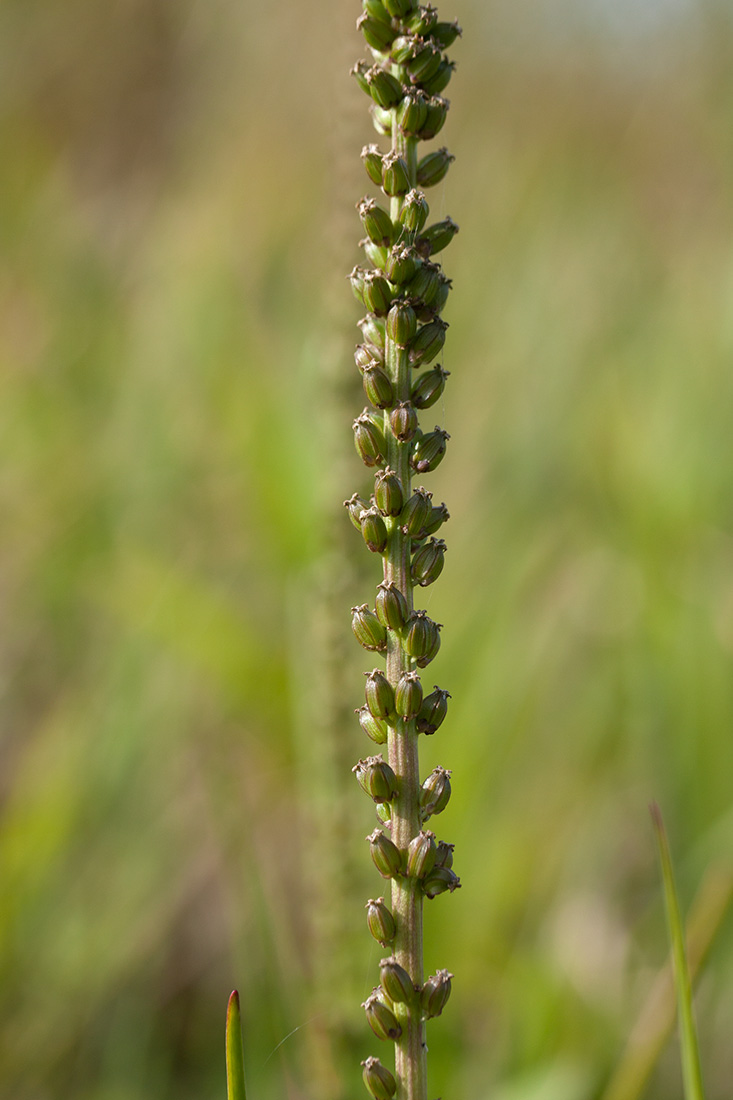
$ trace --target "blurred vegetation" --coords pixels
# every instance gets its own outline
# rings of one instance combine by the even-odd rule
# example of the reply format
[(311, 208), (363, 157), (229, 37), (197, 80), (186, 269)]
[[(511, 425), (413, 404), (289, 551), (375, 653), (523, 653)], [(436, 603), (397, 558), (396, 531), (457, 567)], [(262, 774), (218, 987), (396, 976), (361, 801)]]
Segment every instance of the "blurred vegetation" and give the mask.
[[(0, 9), (0, 461), (3, 730), (0, 757), (0, 1096), (9, 1100), (187, 1100), (224, 1097), (224, 1016), (230, 988), (241, 989), (250, 1094), (257, 1100), (333, 1100), (362, 1095), (357, 1061), (373, 1051), (360, 1007), (380, 952), (365, 930), (363, 902), (379, 890), (363, 839), (373, 822), (348, 770), (365, 748), (355, 718), (365, 664), (350, 636), (348, 611), (378, 581), (339, 506), (361, 483), (348, 425), (363, 403), (350, 354), (358, 312), (343, 276), (357, 259), (355, 200), (368, 189), (357, 153), (372, 138), (364, 105), (346, 74), (360, 50), (353, 4), (236, 4), (229, 0), (6, 0)], [(454, 695), (448, 723), (425, 744), (424, 765), (453, 768), (454, 797), (441, 830), (456, 845), (463, 890), (428, 906), (427, 965), (456, 973), (451, 1009), (430, 1031), (433, 1094), (482, 1100), (594, 1100), (602, 1091), (666, 953), (663, 906), (646, 803), (657, 797), (669, 825), (684, 908), (709, 868), (730, 874), (733, 833), (733, 462), (733, 22), (726, 4), (444, 0), (465, 27), (445, 141), (459, 159), (430, 204), (464, 225), (448, 262), (456, 286), (445, 363), (453, 377), (438, 418), (452, 434), (451, 451), (430, 487), (451, 509), (448, 565), (427, 606), (446, 627), (434, 678)], [(697, 1006), (708, 1100), (728, 1096), (733, 1015), (733, 928), (725, 920), (700, 985)], [(678, 1053), (670, 1043), (646, 1092), (650, 1100), (681, 1095)]]

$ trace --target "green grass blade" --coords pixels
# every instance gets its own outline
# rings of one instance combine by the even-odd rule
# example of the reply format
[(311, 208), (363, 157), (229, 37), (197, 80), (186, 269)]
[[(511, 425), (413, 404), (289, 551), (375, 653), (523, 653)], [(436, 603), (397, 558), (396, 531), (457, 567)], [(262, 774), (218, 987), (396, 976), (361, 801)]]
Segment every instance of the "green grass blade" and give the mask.
[(238, 991), (234, 990), (230, 996), (228, 1004), (226, 1026), (226, 1050), (227, 1092), (228, 1100), (246, 1100), (243, 1047), (240, 1008)]
[(686, 959), (685, 936), (681, 919), (668, 840), (659, 806), (654, 802), (650, 808), (658, 846), (662, 870), (667, 915), (670, 934), (677, 999), (685, 1100), (704, 1100), (704, 1095), (692, 1001), (691, 983)]

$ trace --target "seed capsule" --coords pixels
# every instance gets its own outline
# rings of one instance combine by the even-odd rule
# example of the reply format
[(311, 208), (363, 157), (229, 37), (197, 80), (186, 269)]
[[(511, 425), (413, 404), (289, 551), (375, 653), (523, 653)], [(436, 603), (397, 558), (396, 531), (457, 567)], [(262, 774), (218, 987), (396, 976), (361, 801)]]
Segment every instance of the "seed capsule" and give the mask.
[(382, 803), (377, 803), (375, 807), (376, 815), (378, 820), (389, 828), (391, 828), (391, 805), (387, 801)]
[(384, 350), (373, 345), (361, 344), (355, 347), (354, 357), (357, 368), (361, 371), (372, 365), (380, 365), (384, 360)]
[(431, 873), (423, 881), (423, 892), (427, 898), (431, 899), (446, 891), (452, 892), (456, 889), (460, 887), (460, 880), (456, 874), (451, 869), (444, 867), (434, 867)]
[(450, 996), (451, 990), (451, 983), (453, 976), (449, 971), (443, 969), (438, 971), (427, 979), (423, 986), (421, 993), (421, 1005), (426, 1018), (432, 1018), (440, 1016)]
[(361, 727), (370, 739), (377, 744), (386, 744), (388, 737), (387, 727), (386, 724), (372, 715), (366, 705), (359, 708), (354, 711), (359, 716), (359, 720)]
[(457, 232), (459, 227), (450, 217), (446, 218), (424, 229), (419, 240), (420, 246), (426, 241), (429, 247), (429, 254), (433, 255), (444, 249), (451, 241)]
[(411, 87), (406, 93), (397, 109), (397, 121), (401, 130), (408, 135), (416, 136), (425, 124), (428, 116), (428, 99), (422, 91)]
[(435, 319), (424, 325), (419, 329), (411, 344), (409, 352), (409, 361), (412, 366), (418, 366), (432, 361), (439, 353), (445, 342), (445, 334), (448, 326), (446, 322), (439, 318)]
[(420, 657), (416, 658), (416, 663), (418, 668), (425, 668), (430, 664), (437, 654), (440, 648), (441, 642), (439, 631), (442, 624), (435, 624), (437, 629), (432, 638), (431, 643), (426, 653)]
[(373, 18), (385, 23), (391, 24), (391, 17), (384, 6), (381, 0), (362, 0), (362, 5), (365, 12)]
[(361, 512), (367, 508), (366, 502), (356, 492), (352, 497), (342, 503), (348, 510), (350, 519), (353, 525), (359, 530), (361, 530), (361, 525), (360, 518)]
[(439, 636), (440, 625), (429, 618), (425, 610), (414, 611), (409, 620), (408, 620), (404, 642), (405, 648), (409, 655), (419, 660), (431, 652), (435, 642), (435, 638)]
[(364, 290), (366, 270), (356, 265), (348, 275), (355, 299), (362, 304), (364, 304)]
[(390, 73), (376, 64), (366, 72), (365, 77), (371, 96), (378, 105), (385, 109), (390, 109), (400, 101), (403, 95), (402, 84)]
[(406, 61), (405, 66), (411, 81), (415, 84), (430, 80), (438, 70), (442, 61), (441, 51), (428, 42), (416, 52), (414, 56)]
[(390, 282), (401, 287), (412, 280), (416, 274), (422, 262), (414, 246), (395, 245), (392, 249), (386, 261), (385, 272)]
[(417, 35), (422, 36), (428, 35), (437, 23), (437, 9), (432, 5), (428, 5), (418, 7), (417, 11), (406, 20), (406, 25), (410, 32)]
[(386, 947), (393, 942), (396, 935), (396, 925), (393, 915), (384, 902), (384, 897), (376, 899), (370, 899), (366, 905), (368, 926), (372, 935), (381, 945)]
[(374, 499), (377, 506), (384, 515), (395, 517), (400, 515), (403, 505), (403, 493), (401, 481), (395, 472), (389, 466), (378, 472), (375, 478), (375, 486)]
[(418, 428), (418, 419), (416, 409), (408, 402), (401, 402), (391, 411), (389, 420), (392, 433), (399, 442), (408, 442), (414, 438)]
[(385, 320), (375, 314), (369, 313), (364, 318), (360, 319), (357, 323), (367, 344), (372, 345), (380, 350), (384, 348), (386, 325)]
[(365, 411), (352, 424), (357, 452), (366, 466), (371, 467), (382, 465), (386, 451), (386, 446), (382, 432), (374, 423)]
[(375, 1100), (392, 1100), (396, 1092), (396, 1083), (392, 1074), (381, 1063), (376, 1057), (370, 1057), (361, 1063), (363, 1070), (363, 1079), (368, 1091)]
[(417, 0), (383, 0), (384, 6), (392, 17), (397, 18), (401, 18), (407, 15), (417, 7)]
[(429, 542), (418, 550), (413, 557), (411, 567), (412, 582), (422, 587), (426, 587), (435, 581), (443, 570), (446, 547), (444, 540), (431, 538)]
[(414, 384), (411, 391), (411, 400), (417, 409), (426, 409), (437, 403), (444, 391), (446, 380), (450, 373), (445, 371), (441, 366), (437, 366), (431, 370), (421, 375)]
[(361, 31), (367, 44), (376, 52), (382, 53), (387, 51), (395, 37), (395, 31), (392, 26), (372, 17), (365, 12), (356, 21), (357, 29)]
[(427, 831), (422, 831), (409, 843), (407, 858), (407, 874), (412, 877), (421, 879), (426, 877), (433, 869), (437, 853), (437, 847), (434, 833)]
[(399, 518), (401, 528), (406, 535), (415, 536), (421, 531), (431, 511), (432, 494), (423, 488), (418, 487), (404, 505)]
[(383, 518), (376, 505), (362, 512), (360, 519), (362, 535), (369, 551), (377, 553), (382, 553), (386, 547), (388, 539), (388, 532)]
[(375, 988), (372, 993), (362, 1005), (365, 1010), (368, 1023), (377, 1037), (383, 1040), (396, 1040), (402, 1035), (402, 1029), (394, 1014), (381, 997), (379, 989)]
[(419, 233), (423, 228), (429, 214), (429, 207), (424, 195), (420, 190), (413, 188), (406, 194), (400, 214), (400, 222), (407, 230), (413, 233)]
[(407, 347), (413, 339), (417, 330), (417, 319), (414, 311), (410, 304), (398, 299), (391, 307), (387, 316), (386, 327), (387, 336), (399, 347)]
[(447, 148), (443, 147), (428, 154), (418, 162), (416, 178), (419, 185), (425, 187), (432, 186), (442, 181), (447, 173), (450, 164), (455, 160), (455, 156), (449, 153)]
[(375, 363), (372, 363), (362, 371), (362, 379), (364, 391), (367, 398), (376, 409), (386, 409), (391, 407), (394, 401), (394, 390), (391, 382), (385, 371)]
[(405, 289), (413, 299), (417, 299), (427, 305), (437, 294), (440, 284), (441, 271), (439, 265), (425, 259)]
[(435, 430), (422, 436), (415, 441), (410, 458), (410, 463), (417, 472), (422, 473), (434, 470), (441, 462), (446, 450), (446, 442), (450, 438), (449, 434), (436, 426)]
[(442, 504), (432, 507), (430, 515), (421, 533), (423, 535), (431, 535), (441, 527), (450, 517), (450, 515), (444, 502), (440, 503)]
[(417, 731), (427, 735), (434, 734), (446, 717), (448, 704), (447, 700), (452, 697), (448, 691), (440, 688), (436, 685), (434, 691), (425, 698), (417, 718)]
[(389, 764), (385, 762), (381, 756), (373, 756), (359, 761), (352, 770), (363, 790), (376, 802), (390, 802), (397, 793), (397, 782), (395, 774)]
[[(402, 196), (410, 190), (410, 181), (408, 165), (404, 158), (394, 150), (383, 157), (383, 173), (381, 183), (384, 192), (389, 196)], [(395, 102), (402, 98), (403, 93), (401, 84), (395, 80), (399, 88), (399, 93)]]
[(379, 314), (386, 314), (390, 307), (393, 295), (389, 282), (380, 271), (367, 271), (364, 276), (363, 291), (363, 302), (369, 311)]
[(362, 59), (357, 62), (350, 71), (350, 75), (354, 76), (361, 89), (369, 96), (369, 86), (366, 78), (366, 74), (369, 68), (368, 63)]
[(377, 104), (372, 103), (370, 110), (374, 127), (378, 134), (385, 136), (391, 136), (392, 130), (392, 115), (390, 111), (380, 108)]
[(395, 64), (403, 66), (408, 60), (414, 57), (421, 45), (421, 41), (413, 35), (407, 34), (401, 34), (394, 39), (390, 49), (390, 58)]
[(358, 641), (365, 649), (382, 652), (386, 650), (386, 631), (374, 612), (368, 608), (368, 604), (351, 608), (352, 616), (352, 629)]
[(452, 288), (452, 280), (448, 279), (441, 271), (438, 287), (429, 304), (435, 313), (440, 314), (446, 303), (450, 292)]
[(446, 808), (451, 795), (450, 772), (438, 765), (423, 783), (420, 796), (420, 804), (424, 818), (441, 813)]
[(434, 74), (428, 79), (421, 82), (423, 89), (431, 96), (437, 96), (446, 88), (450, 81), (455, 70), (455, 62), (443, 59)]
[(389, 214), (374, 199), (364, 198), (356, 206), (365, 231), (370, 240), (378, 244), (388, 246), (394, 242), (395, 230)]
[(366, 256), (373, 268), (383, 271), (385, 267), (389, 253), (389, 247), (376, 244), (368, 238), (364, 238), (358, 242), (359, 246), (363, 248)]
[[(362, 148), (361, 155), (365, 169), (369, 177), (376, 185), (381, 186), (382, 178), (382, 156), (376, 144), (369, 144)], [(369, 92), (369, 86), (364, 76), (365, 90)]]
[(385, 628), (400, 631), (403, 627), (407, 618), (408, 610), (406, 599), (394, 582), (381, 582), (378, 586), (375, 604), (376, 615)]
[(456, 20), (452, 22), (439, 22), (431, 29), (431, 36), (436, 43), (443, 49), (447, 49), (455, 42), (456, 38), (462, 35), (462, 29)]
[(395, 715), (394, 698), (394, 690), (384, 674), (378, 668), (366, 673), (367, 681), (365, 688), (366, 705), (373, 716), (379, 719), (390, 719)]
[(402, 856), (395, 844), (379, 829), (375, 829), (373, 833), (365, 839), (369, 840), (371, 856), (375, 865), (382, 877), (390, 879), (396, 877), (402, 873)]
[(442, 867), (450, 869), (453, 863), (453, 856), (455, 845), (440, 841), (437, 848), (435, 867)]
[(416, 672), (408, 672), (401, 675), (395, 688), (395, 708), (398, 715), (407, 721), (416, 718), (421, 708), (423, 700), (423, 694), (421, 682), (419, 676)]
[(380, 984), (389, 999), (396, 1003), (409, 1003), (415, 998), (415, 987), (407, 971), (396, 961), (395, 957), (391, 956), (380, 961)]

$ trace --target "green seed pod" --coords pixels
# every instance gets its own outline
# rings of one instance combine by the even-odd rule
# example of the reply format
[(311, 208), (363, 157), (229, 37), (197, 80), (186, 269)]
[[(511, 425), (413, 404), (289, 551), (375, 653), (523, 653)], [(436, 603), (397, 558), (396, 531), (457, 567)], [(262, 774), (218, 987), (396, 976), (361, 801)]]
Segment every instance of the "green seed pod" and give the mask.
[(397, 961), (395, 957), (391, 956), (380, 961), (380, 982), (382, 989), (389, 999), (396, 1003), (411, 1003), (415, 997), (415, 987), (408, 973)]
[(363, 1070), (363, 1079), (368, 1091), (375, 1100), (391, 1100), (395, 1095), (397, 1086), (393, 1075), (381, 1063), (376, 1057), (370, 1057), (361, 1063)]
[(419, 239), (417, 247), (421, 247), (427, 242), (429, 254), (433, 255), (439, 252), (447, 246), (458, 231), (458, 226), (450, 216), (426, 228)]
[(418, 188), (413, 188), (406, 193), (399, 219), (402, 225), (410, 232), (419, 233), (423, 228), (429, 214), (429, 207), (424, 195)]
[(352, 425), (356, 449), (366, 466), (371, 467), (382, 465), (386, 451), (386, 446), (383, 434), (365, 412), (355, 419)]
[(439, 631), (442, 624), (435, 624), (437, 629), (432, 637), (432, 641), (426, 653), (421, 656), (416, 658), (416, 663), (419, 668), (425, 668), (430, 664), (437, 654), (440, 648), (441, 642)]
[(372, 313), (368, 314), (357, 323), (361, 330), (364, 338), (366, 342), (380, 349), (384, 349), (386, 324), (384, 319)]
[(440, 318), (437, 318), (422, 326), (418, 331), (410, 346), (409, 355), (410, 364), (414, 367), (431, 362), (440, 352), (445, 342), (445, 336), (448, 324)]
[(415, 275), (406, 288), (413, 300), (417, 299), (426, 304), (435, 297), (440, 285), (441, 272), (440, 266), (427, 260), (423, 260)]
[(420, 535), (431, 535), (441, 527), (450, 517), (450, 515), (444, 502), (439, 505), (432, 508), (430, 515)]
[(427, 898), (431, 899), (447, 891), (451, 892), (460, 887), (460, 880), (456, 874), (451, 869), (444, 867), (434, 867), (429, 876), (424, 879), (422, 885), (424, 894)]
[(383, 515), (395, 517), (401, 513), (403, 505), (403, 493), (401, 481), (396, 473), (389, 466), (378, 472), (375, 478), (375, 487), (374, 500)]
[(384, 6), (392, 17), (400, 19), (412, 12), (417, 6), (417, 0), (383, 0)]
[(367, 258), (374, 268), (384, 270), (389, 254), (389, 249), (385, 246), (376, 244), (366, 237), (358, 242), (359, 246), (363, 248)]
[(445, 809), (451, 796), (450, 771), (438, 766), (433, 771), (427, 778), (422, 785), (420, 797), (420, 805), (425, 820), (430, 816), (439, 814)]
[(355, 528), (361, 531), (361, 524), (360, 517), (362, 512), (367, 509), (367, 503), (356, 492), (352, 497), (342, 503), (348, 510), (350, 519)]
[(362, 1005), (365, 1010), (368, 1023), (377, 1037), (383, 1040), (396, 1040), (402, 1035), (402, 1028), (392, 1011), (381, 997), (379, 989), (377, 987)]
[(399, 347), (407, 347), (416, 335), (417, 327), (417, 320), (414, 311), (409, 303), (403, 300), (397, 300), (392, 305), (389, 311), (386, 323), (386, 335)]
[(389, 282), (379, 271), (367, 271), (364, 276), (363, 295), (363, 302), (369, 311), (379, 314), (386, 314), (390, 307), (393, 295)]
[(373, 756), (359, 761), (352, 770), (363, 790), (376, 802), (390, 802), (395, 796), (397, 792), (397, 782), (395, 774), (389, 764), (385, 762), (381, 756)]
[(411, 391), (411, 400), (418, 409), (425, 409), (430, 407), (438, 401), (444, 392), (446, 380), (450, 373), (445, 371), (441, 366), (437, 366), (431, 370), (421, 375), (414, 384)]
[(455, 62), (443, 59), (436, 71), (429, 79), (421, 82), (424, 91), (431, 96), (437, 96), (446, 88), (450, 81), (455, 70)]
[(384, 6), (381, 0), (362, 0), (362, 6), (366, 14), (377, 20), (391, 25), (391, 17)]
[(422, 587), (426, 587), (434, 582), (439, 576), (443, 570), (446, 547), (444, 540), (431, 538), (429, 542), (418, 550), (413, 557), (411, 565), (412, 582)]
[[(376, 185), (381, 186), (382, 178), (382, 156), (377, 145), (373, 144), (369, 144), (362, 148), (361, 155), (365, 169), (369, 177)], [(369, 91), (369, 87), (365, 79), (366, 90)]]
[(440, 841), (437, 848), (435, 867), (443, 867), (448, 869), (452, 868), (453, 860), (453, 856), (455, 845)]
[(372, 117), (373, 125), (378, 134), (385, 136), (391, 136), (392, 130), (392, 116), (391, 112), (380, 107), (373, 102), (370, 109)]
[(394, 917), (390, 909), (386, 906), (384, 896), (377, 899), (369, 899), (366, 906), (368, 927), (372, 935), (382, 946), (387, 947), (394, 941), (396, 934), (396, 926)]
[(422, 473), (434, 470), (441, 462), (446, 450), (446, 442), (450, 438), (449, 434), (436, 426), (433, 432), (422, 435), (414, 444), (410, 459), (410, 463), (417, 472)]
[(367, 44), (378, 53), (383, 53), (388, 51), (395, 37), (396, 33), (392, 26), (372, 17), (365, 12), (356, 21), (357, 29), (361, 31)]
[(421, 531), (431, 511), (432, 494), (423, 488), (419, 486), (405, 504), (399, 517), (402, 530), (406, 535), (415, 536)]
[(440, 182), (444, 179), (450, 165), (456, 158), (448, 152), (447, 148), (443, 147), (428, 154), (418, 162), (416, 178), (419, 185), (425, 187), (432, 186)]
[(422, 91), (411, 87), (405, 94), (397, 109), (397, 121), (400, 128), (407, 135), (416, 136), (426, 123), (428, 116), (428, 99)]
[(386, 744), (388, 736), (386, 724), (372, 715), (366, 705), (358, 708), (354, 711), (358, 716), (361, 727), (370, 739), (377, 744)]
[(354, 76), (361, 89), (368, 95), (370, 94), (369, 90), (369, 86), (366, 78), (366, 74), (369, 68), (368, 63), (362, 59), (357, 62), (350, 71), (350, 75)]
[(441, 626), (429, 618), (426, 611), (421, 610), (413, 612), (406, 626), (406, 632), (404, 641), (405, 649), (410, 656), (418, 660), (431, 652), (440, 627)]
[(377, 818), (381, 823), (391, 827), (391, 805), (387, 802), (380, 803), (377, 803), (375, 808)]
[(417, 84), (429, 80), (438, 70), (442, 61), (442, 52), (427, 41), (420, 50), (416, 52), (414, 56), (405, 62), (405, 67), (412, 82)]
[(416, 672), (406, 672), (401, 675), (395, 687), (395, 708), (398, 716), (408, 721), (416, 718), (421, 708), (423, 700), (423, 694), (421, 682), (419, 676)]
[(385, 630), (375, 613), (365, 604), (351, 608), (352, 618), (352, 629), (358, 642), (367, 650), (383, 652), (386, 650), (386, 634)]
[(389, 280), (395, 285), (400, 286), (411, 281), (417, 273), (422, 261), (414, 246), (394, 245), (386, 261), (385, 272)]
[(452, 288), (452, 280), (448, 279), (441, 271), (437, 289), (429, 304), (435, 313), (441, 313), (447, 301), (449, 293)]
[(356, 206), (365, 231), (370, 240), (379, 245), (389, 246), (393, 243), (395, 236), (395, 228), (388, 213), (374, 199), (364, 198)]
[(365, 77), (371, 95), (376, 104), (385, 109), (391, 109), (402, 99), (403, 93), (402, 84), (390, 73), (376, 64), (366, 72)]
[(408, 60), (412, 58), (420, 47), (421, 40), (412, 35), (399, 35), (393, 41), (390, 50), (390, 57), (393, 62), (398, 65), (403, 66)]
[(388, 539), (388, 532), (382, 516), (377, 507), (373, 506), (361, 513), (361, 532), (368, 549), (375, 553), (381, 553), (385, 550)]
[(437, 972), (426, 980), (421, 991), (421, 1006), (426, 1017), (433, 1018), (440, 1016), (450, 996), (451, 990), (451, 983), (453, 976), (449, 971), (442, 969)]
[(353, 293), (357, 301), (364, 305), (364, 291), (366, 270), (356, 265), (350, 273), (348, 277), (350, 281)]
[(431, 30), (431, 36), (436, 43), (443, 49), (447, 49), (455, 42), (456, 38), (462, 35), (462, 29), (456, 21), (451, 22), (438, 22)]
[(394, 392), (392, 384), (386, 372), (375, 363), (371, 363), (362, 371), (362, 380), (365, 394), (374, 407), (380, 410), (390, 408), (394, 401)]
[(422, 831), (409, 843), (407, 858), (407, 874), (412, 877), (421, 879), (429, 875), (434, 866), (437, 852), (434, 833), (427, 831)]
[(433, 27), (437, 24), (438, 18), (437, 8), (429, 4), (425, 6), (419, 6), (417, 10), (404, 22), (410, 33), (420, 36), (425, 36), (429, 35)]
[(408, 611), (407, 601), (394, 582), (381, 582), (378, 586), (375, 604), (376, 613), (380, 621), (385, 628), (397, 631), (401, 631), (407, 619)]
[(436, 95), (426, 97), (426, 112), (425, 119), (417, 136), (422, 140), (430, 140), (438, 134), (444, 125), (450, 105), (448, 100)]
[(408, 442), (414, 438), (418, 427), (418, 417), (415, 408), (408, 402), (400, 402), (391, 412), (389, 417), (391, 429), (396, 439), (400, 442)]
[[(390, 196), (402, 196), (410, 190), (410, 182), (408, 165), (404, 158), (394, 151), (385, 155), (383, 159), (383, 172), (381, 184), (385, 193)], [(398, 99), (402, 98), (402, 88), (399, 84), (400, 91)]]
[(373, 716), (378, 719), (392, 719), (395, 714), (394, 699), (394, 690), (384, 674), (378, 668), (366, 673), (367, 681), (365, 688), (366, 705)]
[(375, 865), (382, 877), (390, 879), (399, 876), (402, 872), (402, 856), (395, 844), (379, 829), (375, 829), (373, 833), (365, 839), (369, 840), (371, 856)]

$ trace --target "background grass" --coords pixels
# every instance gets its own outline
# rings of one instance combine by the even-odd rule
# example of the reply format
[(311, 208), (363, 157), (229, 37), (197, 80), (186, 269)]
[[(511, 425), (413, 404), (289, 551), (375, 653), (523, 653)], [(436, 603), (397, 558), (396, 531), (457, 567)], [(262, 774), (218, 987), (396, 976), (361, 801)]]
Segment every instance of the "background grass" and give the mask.
[[(351, 357), (358, 314), (343, 276), (357, 260), (355, 200), (369, 188), (357, 155), (371, 135), (363, 101), (345, 73), (360, 53), (355, 3), (236, 4), (229, 0), (7, 0), (0, 10), (0, 462), (3, 731), (0, 760), (0, 1097), (16, 1100), (187, 1100), (225, 1096), (223, 1024), (229, 989), (241, 989), (249, 1090), (254, 1100), (333, 1100), (362, 1095), (357, 1061), (373, 1051), (360, 1007), (381, 953), (365, 931), (363, 901), (380, 890), (363, 840), (373, 819), (348, 770), (366, 748), (354, 717), (366, 664), (350, 637), (348, 607), (367, 599), (378, 578), (339, 504), (365, 482), (348, 430), (363, 401)], [(667, 947), (647, 802), (659, 799), (670, 831), (684, 907), (708, 866), (731, 861), (733, 752), (733, 370), (733, 28), (727, 4), (457, 0), (440, 11), (465, 25), (445, 140), (459, 159), (430, 204), (465, 227), (444, 261), (455, 282), (445, 363), (452, 381), (436, 417), (453, 435), (448, 458), (429, 485), (451, 510), (447, 568), (425, 605), (445, 627), (443, 648), (429, 675), (454, 695), (448, 723), (425, 744), (424, 768), (452, 767), (454, 796), (440, 829), (456, 845), (463, 890), (428, 906), (427, 965), (456, 973), (450, 1011), (430, 1029), (432, 1095), (480, 1100), (592, 1100), (601, 1092)], [(698, 1009), (708, 1100), (728, 1096), (733, 1015), (733, 929), (726, 922), (699, 990)], [(681, 1095), (678, 1055), (672, 1045), (649, 1087), (650, 1100)]]

